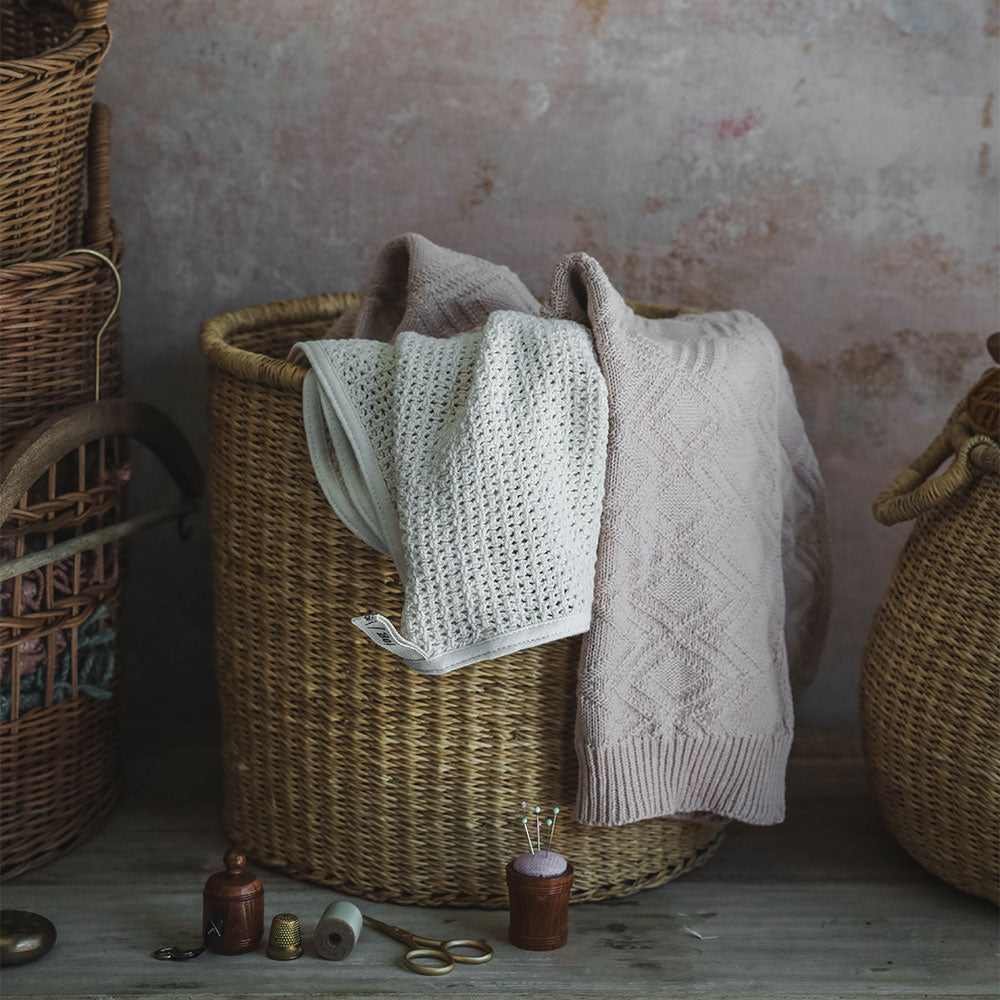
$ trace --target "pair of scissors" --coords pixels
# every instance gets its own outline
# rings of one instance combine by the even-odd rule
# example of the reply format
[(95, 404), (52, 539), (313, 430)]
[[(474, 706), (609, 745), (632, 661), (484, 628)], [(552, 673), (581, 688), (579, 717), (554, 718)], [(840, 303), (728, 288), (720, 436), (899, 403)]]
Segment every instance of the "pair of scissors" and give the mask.
[[(486, 941), (464, 939), (442, 940), (428, 939), (365, 915), (363, 919), (367, 925), (401, 942), (409, 949), (403, 959), (405, 965), (410, 971), (423, 975), (444, 975), (450, 973), (457, 964), (480, 964), (490, 961), (494, 955), (493, 949)], [(454, 948), (475, 949), (479, 954), (467, 955), (453, 953)], [(425, 965), (417, 959), (429, 959), (439, 961), (441, 965)]]

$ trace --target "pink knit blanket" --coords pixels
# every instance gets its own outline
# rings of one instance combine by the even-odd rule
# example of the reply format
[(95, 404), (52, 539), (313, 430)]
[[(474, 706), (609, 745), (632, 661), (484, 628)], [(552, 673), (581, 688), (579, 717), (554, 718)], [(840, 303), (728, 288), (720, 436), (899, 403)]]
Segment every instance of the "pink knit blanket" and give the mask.
[(793, 732), (792, 695), (812, 680), (824, 639), (829, 608), (830, 566), (824, 488), (775, 339), (760, 320), (745, 312), (714, 313), (663, 320), (638, 318), (614, 289), (597, 262), (585, 254), (571, 254), (558, 262), (543, 315), (576, 319), (591, 326), (609, 397), (609, 445), (591, 627), (581, 655), (576, 736), (579, 771), (576, 818), (587, 825), (618, 825), (654, 817), (706, 812), (759, 824), (779, 823), (784, 817), (784, 773)]

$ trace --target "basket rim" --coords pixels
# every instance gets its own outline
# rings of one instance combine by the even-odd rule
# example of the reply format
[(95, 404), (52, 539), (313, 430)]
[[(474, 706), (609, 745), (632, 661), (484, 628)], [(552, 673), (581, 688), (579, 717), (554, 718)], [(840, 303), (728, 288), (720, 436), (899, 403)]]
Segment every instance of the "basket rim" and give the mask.
[[(262, 355), (233, 345), (228, 338), (234, 334), (260, 330), (284, 325), (333, 320), (347, 309), (361, 301), (361, 292), (323, 294), (302, 298), (273, 301), (222, 313), (205, 320), (201, 325), (199, 341), (201, 351), (209, 364), (241, 379), (301, 394), (308, 368), (295, 363)], [(652, 318), (667, 318), (700, 313), (696, 308), (666, 306), (646, 301), (626, 300), (630, 307), (639, 314)]]
[[(38, 279), (50, 280), (75, 275), (85, 276), (90, 272), (100, 272), (108, 266), (93, 255), (67, 252), (59, 255), (41, 260), (17, 261), (0, 267), (0, 298), (13, 283)], [(89, 244), (83, 243), (81, 249), (97, 250), (103, 253), (119, 267), (122, 263), (124, 248), (124, 239), (115, 219), (110, 219), (110, 227), (112, 235), (110, 241), (102, 241)]]
[(15, 59), (0, 60), (0, 82), (6, 83), (54, 75), (76, 66), (99, 53), (101, 62), (111, 42), (111, 32), (107, 22), (107, 0), (89, 0), (84, 6), (84, 15), (76, 20), (73, 29), (64, 41), (33, 56)]
[[(33, 79), (43, 79), (59, 75), (97, 57), (98, 63), (102, 62), (111, 44), (111, 31), (106, 27), (88, 28), (79, 26), (64, 42), (34, 57), (0, 61), (0, 84), (14, 84)], [(5, 95), (5, 103), (9, 102), (11, 95)], [(8, 103), (8, 115), (11, 109)]]
[(201, 350), (209, 364), (242, 379), (297, 393), (301, 392), (307, 369), (289, 361), (273, 358), (234, 346), (228, 338), (235, 334), (291, 324), (333, 320), (351, 306), (360, 302), (360, 292), (323, 294), (310, 297), (275, 301), (226, 312), (207, 319), (202, 323), (199, 341)]

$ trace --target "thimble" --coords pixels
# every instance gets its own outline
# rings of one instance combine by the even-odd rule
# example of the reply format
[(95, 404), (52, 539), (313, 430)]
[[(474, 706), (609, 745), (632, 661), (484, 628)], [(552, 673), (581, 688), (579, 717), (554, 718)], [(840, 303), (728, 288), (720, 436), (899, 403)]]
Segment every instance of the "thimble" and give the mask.
[(273, 916), (267, 949), (267, 957), (276, 960), (293, 960), (299, 958), (303, 953), (299, 921), (296, 915), (287, 913), (283, 913)]

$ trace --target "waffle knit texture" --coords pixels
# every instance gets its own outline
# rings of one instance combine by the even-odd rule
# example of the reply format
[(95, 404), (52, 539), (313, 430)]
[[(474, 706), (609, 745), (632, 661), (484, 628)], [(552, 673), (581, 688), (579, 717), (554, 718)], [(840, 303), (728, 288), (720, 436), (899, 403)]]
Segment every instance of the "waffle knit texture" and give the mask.
[(756, 824), (777, 823), (784, 817), (784, 773), (793, 730), (792, 693), (811, 681), (824, 640), (829, 606), (829, 560), (824, 487), (798, 412), (776, 340), (758, 318), (741, 311), (656, 320), (636, 316), (609, 282), (600, 265), (586, 254), (571, 254), (558, 262), (543, 315), (590, 323), (607, 386), (610, 410), (607, 472), (591, 626), (581, 657), (576, 735), (579, 770), (576, 817), (582, 823), (610, 827), (654, 817), (707, 812)]
[(375, 609), (362, 608), (354, 623), (377, 643), (400, 656), (419, 672), (437, 674), (586, 631), (589, 626), (607, 447), (607, 396), (589, 329), (578, 322), (500, 311), (490, 314), (482, 329), (437, 339), (412, 330), (399, 333), (391, 343), (362, 339), (327, 339), (296, 345), (311, 367), (303, 391), (306, 434), (317, 477), (337, 515), (359, 538), (393, 559), (405, 592), (400, 631)]

